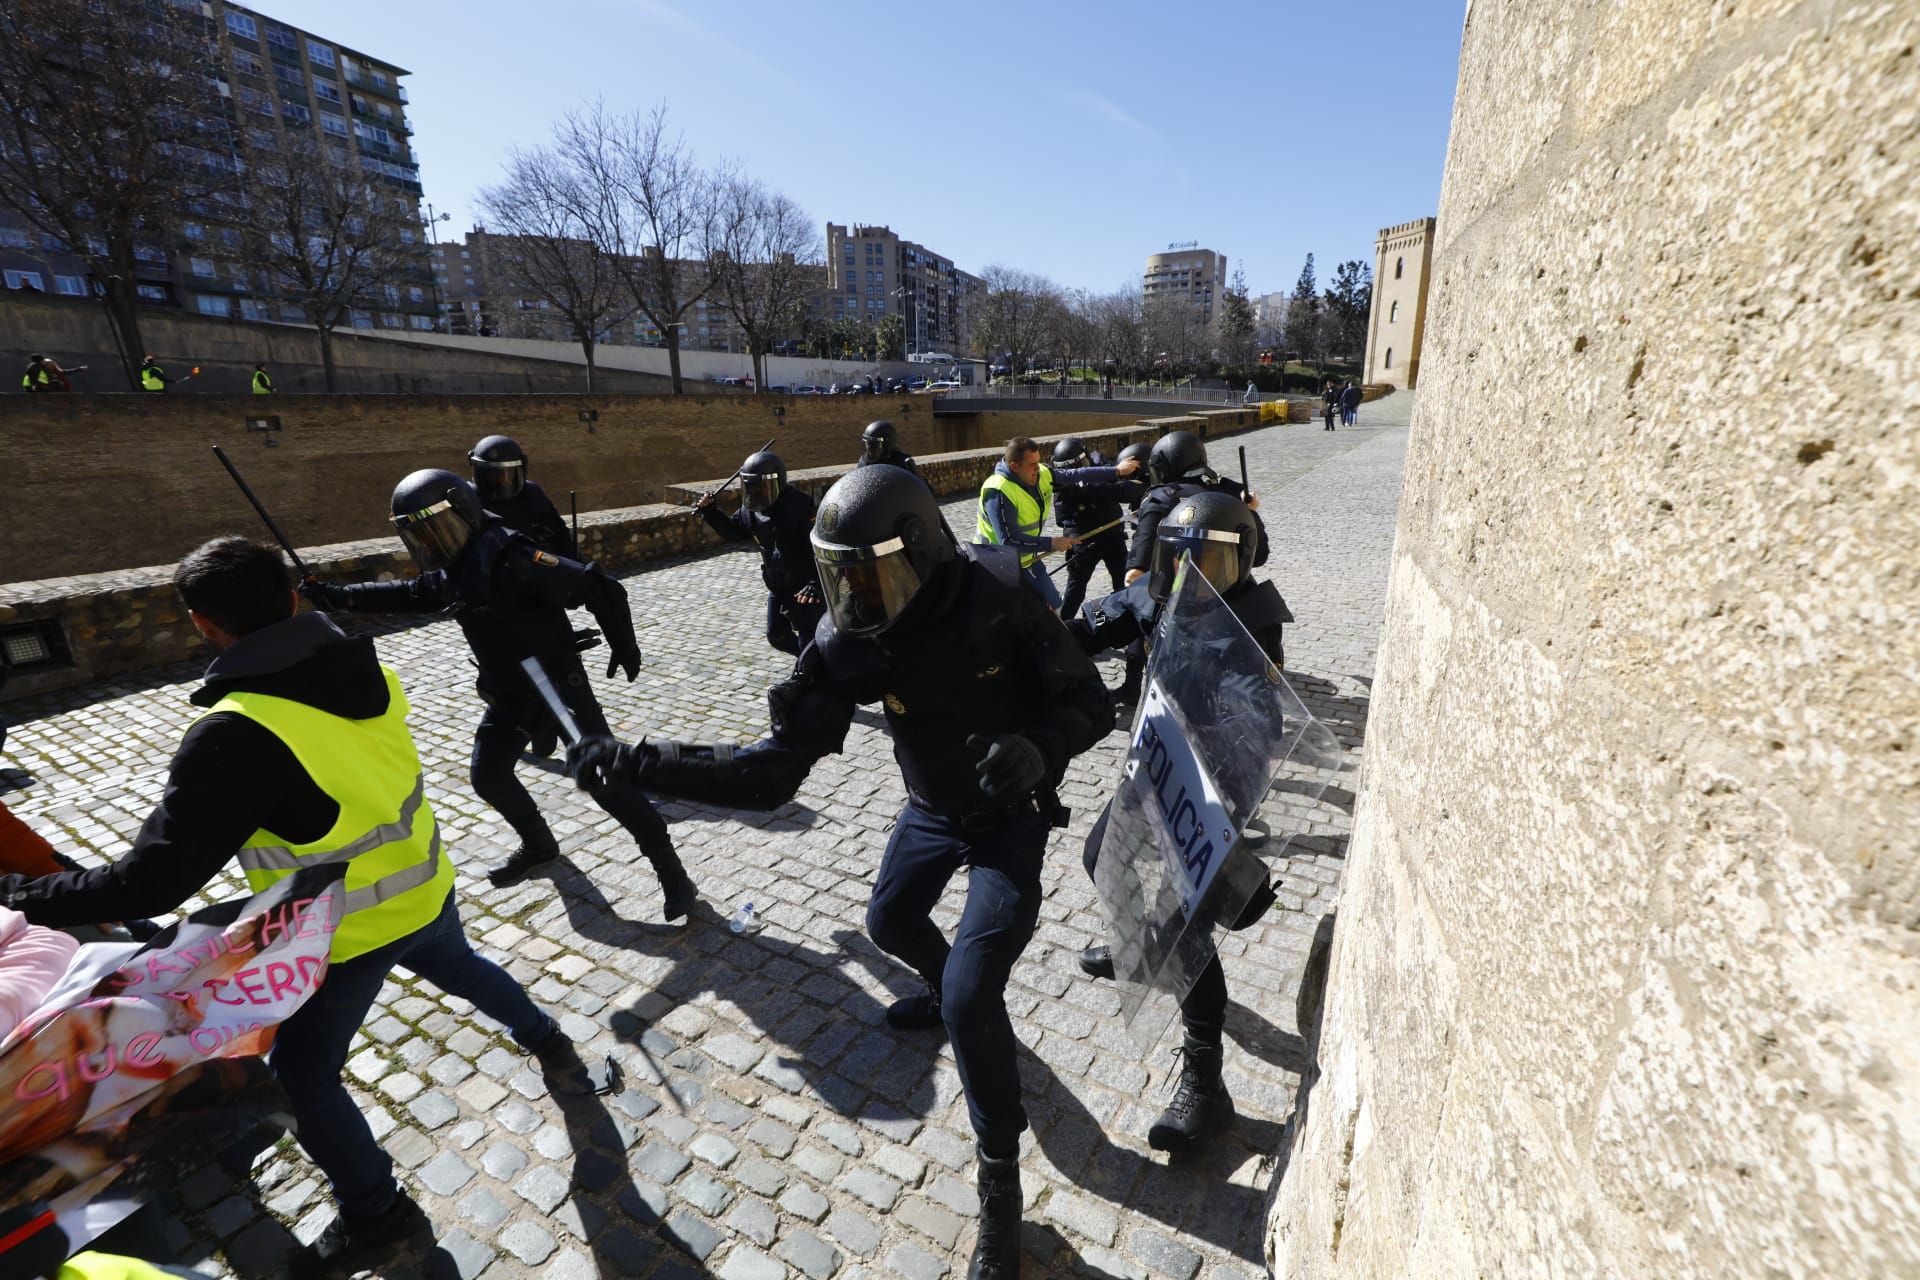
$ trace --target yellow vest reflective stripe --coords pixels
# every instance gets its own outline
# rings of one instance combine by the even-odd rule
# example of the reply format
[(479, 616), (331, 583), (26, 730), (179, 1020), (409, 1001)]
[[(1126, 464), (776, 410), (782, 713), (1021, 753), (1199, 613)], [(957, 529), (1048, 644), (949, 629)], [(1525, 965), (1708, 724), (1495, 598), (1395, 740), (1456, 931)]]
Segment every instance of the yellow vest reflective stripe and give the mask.
[(150, 366), (143, 366), (141, 372), (141, 380), (144, 391), (165, 391), (165, 382), (161, 377), (157, 368)]
[(30, 370), (23, 376), (22, 385), (24, 390), (33, 391), (37, 382), (43, 388), (51, 384), (51, 374), (45, 368), (35, 368)]
[[(1051, 514), (1053, 478), (1049, 467), (1042, 463), (1038, 475), (1038, 498), (1015, 480), (996, 471), (983, 482), (980, 492), (977, 519), (977, 543), (993, 543), (997, 541), (987, 514), (987, 501), (995, 493), (1003, 495), (1014, 508), (1020, 533), (1034, 537), (1044, 536), (1045, 525)], [(1030, 566), (1038, 557), (1034, 554), (1021, 554), (1020, 564), (1023, 569)]]
[(264, 371), (256, 370), (252, 376), (252, 389), (255, 394), (270, 394), (272, 390), (271, 381), (269, 377)]
[(409, 707), (394, 671), (382, 665), (390, 700), (385, 714), (364, 721), (339, 717), (297, 701), (251, 692), (228, 693), (208, 711), (237, 713), (257, 722), (284, 743), (319, 788), (340, 806), (333, 828), (316, 841), (297, 844), (263, 828), (251, 834), (237, 856), (250, 888), (258, 892), (302, 867), (347, 862), (345, 912), (330, 949), (333, 962), (351, 959), (416, 931), (437, 917), (454, 885), (451, 861), (443, 855), (436, 819), (424, 796), (424, 782), (417, 753), (405, 723)]

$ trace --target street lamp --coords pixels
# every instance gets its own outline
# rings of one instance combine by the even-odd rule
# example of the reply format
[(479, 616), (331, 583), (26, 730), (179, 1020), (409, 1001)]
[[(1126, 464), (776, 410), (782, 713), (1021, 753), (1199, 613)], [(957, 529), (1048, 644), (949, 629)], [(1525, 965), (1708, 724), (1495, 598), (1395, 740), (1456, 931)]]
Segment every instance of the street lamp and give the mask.
[[(425, 220), (430, 239), (430, 245), (437, 250), (437, 236), (434, 224), (449, 221), (451, 216), (448, 212), (435, 212), (431, 202), (427, 202), (427, 216)], [(439, 293), (438, 276), (430, 267), (430, 273), (433, 277), (432, 285), (436, 312), (435, 331), (438, 332), (441, 324), (446, 322), (447, 307)]]
[(913, 332), (909, 333), (906, 323), (908, 304), (905, 300), (913, 298), (913, 291), (910, 286), (902, 286), (892, 290), (890, 296), (903, 300), (900, 308), (903, 321), (903, 356), (907, 355), (907, 350), (914, 336), (918, 331), (918, 325), (914, 326)]

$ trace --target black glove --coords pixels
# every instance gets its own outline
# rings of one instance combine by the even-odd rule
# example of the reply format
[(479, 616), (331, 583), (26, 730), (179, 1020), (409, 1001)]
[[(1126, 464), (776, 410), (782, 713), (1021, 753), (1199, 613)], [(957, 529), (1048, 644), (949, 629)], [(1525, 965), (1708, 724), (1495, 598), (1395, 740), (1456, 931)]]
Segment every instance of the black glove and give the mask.
[(347, 587), (308, 577), (299, 584), (298, 592), (318, 609), (329, 612), (343, 612), (351, 610), (352, 593)]
[(611, 679), (617, 671), (623, 671), (629, 684), (636, 680), (641, 664), (642, 656), (637, 644), (615, 644), (610, 653), (606, 676)]
[(589, 628), (578, 628), (573, 631), (574, 646), (575, 652), (583, 652), (599, 645), (601, 641), (599, 632)]
[(638, 784), (644, 780), (658, 759), (658, 751), (645, 741), (630, 745), (622, 744), (607, 736), (590, 736), (577, 741), (569, 747), (566, 759), (566, 770), (581, 789), (594, 789), (618, 783)]
[(997, 800), (1017, 798), (1038, 788), (1047, 778), (1048, 763), (1043, 752), (1031, 739), (1015, 734), (990, 735), (972, 735), (965, 744), (970, 750), (981, 753), (976, 765), (981, 790), (989, 799)]

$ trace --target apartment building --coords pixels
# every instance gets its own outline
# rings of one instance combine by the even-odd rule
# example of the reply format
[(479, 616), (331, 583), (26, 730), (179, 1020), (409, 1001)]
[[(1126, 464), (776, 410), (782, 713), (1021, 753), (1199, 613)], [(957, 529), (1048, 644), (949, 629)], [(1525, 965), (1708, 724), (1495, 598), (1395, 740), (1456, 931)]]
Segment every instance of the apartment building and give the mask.
[[(394, 194), (417, 202), (422, 190), (406, 114), (405, 69), (227, 0), (168, 0), (178, 10), (199, 12), (212, 53), (216, 88), (228, 112), (227, 134), (239, 144), (276, 151), (298, 139), (323, 147), (345, 163), (356, 164)], [(208, 315), (295, 321), (305, 319), (298, 309), (255, 289), (241, 258), (243, 206), (231, 199), (199, 201), (178, 226), (155, 228), (136, 251), (137, 293), (145, 303)], [(7, 287), (83, 297), (92, 292), (83, 260), (55, 238), (35, 233), (0, 213), (0, 277)], [(434, 281), (422, 231), (419, 269), (402, 283), (388, 286), (383, 304), (351, 315), (353, 326), (431, 329), (435, 318)]]
[(985, 292), (985, 281), (960, 269), (949, 259), (913, 242), (905, 241), (885, 226), (826, 224), (827, 262), (826, 296), (818, 314), (826, 323), (848, 318), (873, 324), (889, 313), (904, 317), (907, 352), (944, 351), (956, 353), (968, 346), (968, 313)]
[(1227, 260), (1224, 255), (1190, 244), (1170, 246), (1168, 252), (1148, 256), (1143, 279), (1143, 293), (1146, 304), (1151, 306), (1182, 299), (1199, 312), (1204, 323), (1212, 323), (1217, 302), (1222, 300), (1227, 282)]

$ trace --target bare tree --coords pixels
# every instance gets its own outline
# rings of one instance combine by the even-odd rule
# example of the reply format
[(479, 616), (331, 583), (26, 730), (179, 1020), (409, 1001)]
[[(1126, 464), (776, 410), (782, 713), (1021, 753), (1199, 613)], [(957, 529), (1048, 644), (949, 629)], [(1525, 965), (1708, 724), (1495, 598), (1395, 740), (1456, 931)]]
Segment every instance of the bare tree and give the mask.
[(114, 327), (130, 388), (138, 386), (137, 366), (142, 357), (135, 264), (140, 253), (152, 253), (188, 207), (231, 191), (235, 170), (232, 130), (214, 80), (215, 45), (208, 22), (197, 10), (131, 0), (9, 0), (0, 7), (0, 203), (84, 260)]
[(386, 190), (337, 148), (323, 148), (308, 140), (289, 138), (274, 152), (249, 151), (244, 183), (250, 216), (242, 229), (242, 250), (258, 290), (296, 305), (318, 332), (326, 391), (337, 389), (332, 332), (356, 310), (395, 306), (404, 280), (429, 267), (417, 239), (420, 215), (413, 200)]
[(745, 334), (752, 364), (756, 393), (765, 390), (764, 356), (778, 337), (798, 335), (805, 301), (823, 271), (823, 242), (818, 228), (791, 199), (739, 174), (727, 174), (717, 180), (708, 257), (714, 293)]
[(689, 263), (687, 256), (709, 247), (713, 214), (712, 183), (693, 159), (680, 135), (668, 136), (665, 105), (621, 121), (615, 143), (615, 186), (624, 206), (613, 226), (620, 239), (609, 247), (631, 257), (627, 277), (635, 304), (661, 334), (667, 348), (674, 393), (683, 392), (680, 353), (682, 318), (714, 285), (713, 273), (702, 263)]
[(1207, 346), (1207, 328), (1203, 315), (1184, 295), (1150, 299), (1143, 304), (1142, 316), (1147, 352), (1156, 368), (1162, 368), (1168, 376), (1175, 377), (1192, 370), (1205, 353)]
[(1143, 292), (1137, 280), (1097, 299), (1099, 353), (1104, 361), (1112, 364), (1117, 374), (1135, 375), (1142, 366), (1145, 341)]
[(1026, 362), (1046, 344), (1059, 294), (1058, 286), (1040, 275), (995, 263), (981, 272), (987, 288), (972, 318), (974, 339), (989, 356), (1007, 353), (1012, 373), (1023, 372)]
[(627, 265), (616, 247), (621, 239), (618, 136), (598, 108), (591, 112), (569, 115), (556, 131), (554, 146), (512, 151), (503, 181), (480, 192), (480, 203), (491, 225), (499, 229), (492, 246), (506, 283), (522, 296), (538, 299), (580, 345), (586, 361), (588, 391), (595, 389), (595, 350), (610, 329), (628, 319), (636, 308)]

